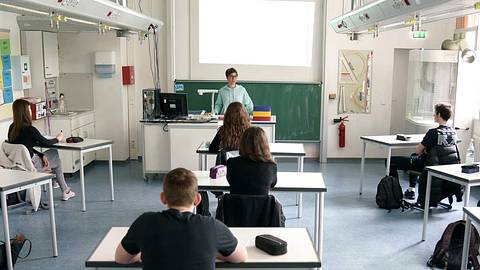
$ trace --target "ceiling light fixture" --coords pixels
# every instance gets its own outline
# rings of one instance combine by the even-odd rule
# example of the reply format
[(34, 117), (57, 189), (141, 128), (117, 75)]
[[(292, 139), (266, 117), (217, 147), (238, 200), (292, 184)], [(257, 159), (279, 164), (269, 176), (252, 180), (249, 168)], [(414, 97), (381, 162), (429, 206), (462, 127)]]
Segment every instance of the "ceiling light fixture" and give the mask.
[(157, 29), (163, 27), (163, 22), (135, 11), (124, 6), (110, 1), (100, 0), (26, 0), (20, 1), (16, 0), (0, 0), (0, 10), (16, 13), (24, 15), (45, 16), (51, 20), (52, 27), (57, 29), (64, 23), (68, 23), (74, 26), (76, 22), (90, 26), (93, 30), (100, 27), (102, 32), (113, 30), (122, 31), (125, 33), (136, 33), (142, 36), (144, 32), (149, 32), (148, 30), (150, 25), (155, 25)]

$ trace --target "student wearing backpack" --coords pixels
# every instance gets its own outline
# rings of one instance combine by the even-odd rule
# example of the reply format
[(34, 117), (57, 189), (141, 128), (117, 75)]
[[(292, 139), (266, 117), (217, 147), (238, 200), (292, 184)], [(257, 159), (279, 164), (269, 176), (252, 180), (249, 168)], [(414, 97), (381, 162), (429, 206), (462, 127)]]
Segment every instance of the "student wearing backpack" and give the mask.
[(118, 246), (115, 253), (115, 262), (123, 264), (127, 264), (141, 261), (144, 270), (163, 269), (215, 269), (215, 259), (236, 263), (242, 262), (247, 259), (247, 252), (245, 247), (239, 243), (228, 228), (222, 223), (212, 217), (207, 217), (192, 213), (193, 208), (201, 201), (201, 197), (198, 193), (197, 177), (190, 171), (183, 168), (178, 168), (171, 171), (164, 177), (163, 190), (160, 194), (160, 201), (167, 205), (168, 209), (161, 212), (147, 212), (138, 217), (130, 227), (127, 233)]
[[(439, 126), (431, 129), (426, 133), (421, 143), (417, 145), (415, 153), (407, 157), (392, 157), (390, 168), (390, 175), (398, 178), (398, 170), (412, 170), (422, 172), (426, 164), (433, 165), (459, 163), (458, 151), (456, 149), (457, 136), (455, 130), (446, 124), (452, 115), (452, 106), (447, 103), (440, 103), (435, 105), (434, 110), (433, 119)], [(409, 188), (404, 192), (404, 197), (408, 199), (415, 199), (415, 189), (417, 177), (413, 176), (409, 176)], [(434, 154), (430, 153), (434, 147), (436, 151)], [(432, 158), (436, 160), (431, 160)]]

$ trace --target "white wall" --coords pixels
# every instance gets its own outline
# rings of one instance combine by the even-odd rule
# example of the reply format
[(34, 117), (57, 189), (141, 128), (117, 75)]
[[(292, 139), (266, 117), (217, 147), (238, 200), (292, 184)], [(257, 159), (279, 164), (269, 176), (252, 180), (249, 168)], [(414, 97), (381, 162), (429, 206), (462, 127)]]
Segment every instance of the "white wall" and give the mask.
[[(16, 20), (16, 14), (5, 12), (0, 11), (0, 29), (6, 29), (10, 30), (10, 37), (11, 55), (21, 55), (20, 36), (20, 32)], [(0, 121), (0, 142), (7, 138), (8, 134), (8, 128), (12, 121), (10, 120)], [(18, 98), (23, 96), (23, 91), (14, 91), (14, 99)]]
[[(386, 32), (381, 32), (378, 38), (366, 37), (360, 37), (359, 41), (349, 41), (345, 35), (336, 34), (329, 25), (326, 32), (325, 89), (324, 137), (323, 138), (327, 158), (339, 158), (360, 157), (362, 146), (359, 137), (363, 135), (373, 135), (390, 134), (393, 80), (394, 76), (394, 48), (403, 48), (407, 49), (416, 48), (439, 49), (442, 41), (448, 38), (452, 38), (456, 20), (452, 19), (431, 24), (423, 25), (428, 32), (427, 40), (412, 40), (409, 28)], [(370, 114), (353, 114), (348, 116), (350, 121), (346, 125), (346, 148), (338, 148), (338, 126), (332, 124), (333, 118), (337, 118), (337, 100), (328, 100), (328, 93), (337, 93), (338, 51), (343, 49), (373, 50), (372, 102)], [(327, 1), (327, 21), (342, 14), (342, 1)], [(385, 151), (373, 146), (367, 146), (367, 157), (385, 157)]]
[[(143, 134), (139, 120), (143, 118), (143, 110), (142, 89), (153, 88), (154, 86), (150, 69), (149, 53), (148, 48), (148, 39), (139, 43), (138, 39), (130, 38), (128, 41), (128, 47), (133, 49), (128, 51), (129, 64), (135, 66), (135, 86), (128, 87), (129, 97), (129, 132), (130, 158), (135, 158), (142, 155), (143, 143)], [(145, 0), (141, 2), (143, 14), (147, 15), (159, 20), (163, 21), (165, 25), (158, 31), (159, 49), (159, 57), (160, 83), (162, 91), (173, 92), (173, 80), (168, 80), (167, 60), (167, 44), (169, 41), (170, 29), (170, 25), (167, 20), (167, 2), (172, 0)], [(130, 8), (140, 12), (137, 1), (130, 1)]]
[[(109, 139), (114, 140), (113, 151), (113, 158), (116, 160), (125, 160), (129, 158), (128, 139), (128, 121), (127, 92), (125, 88), (122, 84), (121, 69), (122, 65), (126, 62), (126, 42), (125, 38), (117, 38), (114, 33), (108, 33), (104, 35), (84, 32), (85, 33), (60, 33), (58, 36), (60, 69), (61, 73), (94, 73), (94, 53), (97, 51), (114, 51), (116, 59), (116, 71), (113, 78), (103, 78), (93, 77), (93, 88), (95, 115), (95, 121), (96, 138)], [(97, 154), (97, 159), (108, 159), (108, 154), (100, 150)], [(65, 85), (61, 87), (69, 87)]]

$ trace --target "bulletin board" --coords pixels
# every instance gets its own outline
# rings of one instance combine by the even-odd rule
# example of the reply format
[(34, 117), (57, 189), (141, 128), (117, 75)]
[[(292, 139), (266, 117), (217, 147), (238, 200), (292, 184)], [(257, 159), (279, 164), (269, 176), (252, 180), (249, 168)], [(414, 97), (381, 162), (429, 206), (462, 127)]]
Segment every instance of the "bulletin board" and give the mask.
[(372, 63), (373, 51), (363, 50), (340, 50), (339, 55), (338, 93), (338, 114), (349, 113), (370, 113), (371, 101), (371, 95)]
[(13, 89), (12, 84), (12, 68), (11, 57), (10, 38), (9, 31), (0, 29), (0, 54), (1, 58), (0, 65), (0, 121), (8, 120), (12, 118)]

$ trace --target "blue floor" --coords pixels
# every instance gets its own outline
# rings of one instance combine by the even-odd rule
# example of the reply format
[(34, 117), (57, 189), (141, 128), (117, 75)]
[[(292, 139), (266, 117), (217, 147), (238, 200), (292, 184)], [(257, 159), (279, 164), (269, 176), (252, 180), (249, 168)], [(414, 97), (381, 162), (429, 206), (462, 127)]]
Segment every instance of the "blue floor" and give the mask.
[[(324, 248), (323, 269), (427, 269), (426, 263), (447, 224), (461, 218), (461, 204), (456, 202), (452, 211), (435, 209), (429, 219), (428, 236), (426, 243), (420, 241), (422, 229), (423, 213), (411, 210), (394, 210), (390, 213), (377, 207), (375, 203), (376, 186), (384, 171), (383, 162), (368, 162), (365, 168), (365, 176), (364, 195), (358, 196), (360, 166), (358, 161), (352, 161), (323, 164), (313, 161), (306, 161), (305, 171), (323, 172), (328, 191), (325, 195), (324, 238)], [(136, 161), (114, 163), (115, 201), (111, 203), (108, 181), (108, 166), (106, 162), (96, 162), (86, 168), (87, 212), (81, 212), (81, 198), (77, 197), (67, 202), (62, 202), (59, 188), (55, 192), (57, 232), (60, 257), (52, 258), (50, 226), (48, 211), (41, 211), (34, 214), (26, 214), (26, 208), (13, 209), (9, 213), (11, 235), (21, 232), (33, 241), (32, 253), (28, 258), (17, 262), (16, 269), (84, 269), (84, 262), (102, 237), (111, 226), (129, 226), (135, 218), (145, 211), (156, 211), (166, 209), (159, 201), (159, 193), (162, 187), (161, 177), (144, 182), (141, 176), (141, 163)], [(304, 194), (303, 219), (289, 219), (296, 216), (297, 207), (289, 206), (295, 202), (295, 195), (291, 193), (275, 193), (283, 205), (288, 227), (307, 227), (312, 233), (313, 225), (314, 195)], [(279, 161), (279, 171), (296, 171), (296, 163), (288, 161)], [(73, 190), (79, 193), (79, 174), (66, 180)], [(472, 188), (471, 204), (475, 204), (480, 196), (478, 189)], [(213, 213), (216, 205), (215, 201), (211, 199), (211, 212)], [(407, 187), (406, 176), (401, 186)]]

